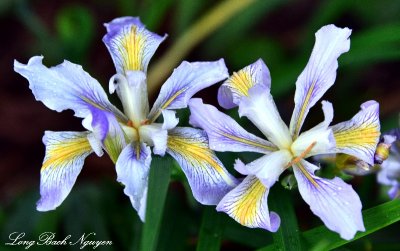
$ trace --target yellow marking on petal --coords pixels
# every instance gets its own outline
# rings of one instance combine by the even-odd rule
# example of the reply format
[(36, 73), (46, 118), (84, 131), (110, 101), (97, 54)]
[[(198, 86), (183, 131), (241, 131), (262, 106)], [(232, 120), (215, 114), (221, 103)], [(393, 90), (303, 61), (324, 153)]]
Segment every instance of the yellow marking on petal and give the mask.
[(75, 138), (69, 139), (68, 140), (55, 143), (48, 145), (46, 155), (47, 157), (44, 162), (41, 168), (42, 171), (50, 167), (54, 168), (65, 164), (73, 159), (77, 156), (81, 155), (87, 152), (92, 151), (92, 149), (86, 137), (79, 137)]
[(273, 151), (278, 150), (278, 148), (271, 146), (261, 144), (257, 142), (252, 141), (244, 138), (237, 137), (237, 136), (225, 133), (221, 133), (221, 135), (228, 138), (242, 143), (245, 144), (261, 148), (265, 149), (269, 151)]
[(234, 72), (232, 76), (229, 78), (227, 82), (231, 88), (235, 89), (238, 94), (242, 96), (248, 96), (248, 91), (254, 84), (253, 82), (249, 71), (241, 70), (238, 72)]
[[(168, 138), (167, 147), (171, 149), (180, 153), (184, 157), (186, 161), (190, 162), (193, 166), (197, 167), (198, 166), (204, 169), (208, 166), (211, 167), (217, 171), (229, 185), (233, 186), (234, 184), (230, 178), (226, 175), (225, 171), (214, 157), (213, 151), (209, 149), (207, 144), (187, 138), (181, 137), (177, 135), (169, 135)], [(197, 164), (200, 163), (200, 166)]]
[(146, 39), (143, 34), (138, 32), (138, 26), (133, 25), (128, 32), (124, 36), (121, 41), (120, 48), (119, 46), (119, 51), (123, 58), (123, 63), (124, 71), (143, 71), (142, 63), (143, 55), (143, 51), (145, 48)]
[(334, 137), (336, 141), (336, 148), (343, 148), (351, 146), (375, 147), (377, 140), (380, 135), (380, 133), (376, 125), (372, 124), (363, 124), (356, 128), (352, 128), (344, 130), (341, 130), (334, 132)]
[(158, 110), (156, 114), (151, 118), (149, 119), (150, 123), (153, 123), (160, 115), (162, 111), (163, 110), (167, 108), (179, 95), (186, 91), (190, 87), (185, 87), (179, 90), (166, 101), (164, 103)]
[(305, 98), (297, 120), (295, 130), (293, 133), (293, 140), (295, 140), (298, 136), (300, 130), (301, 124), (303, 120), (304, 115), (309, 104), (310, 99), (316, 84), (316, 80), (314, 80), (311, 85), (307, 93), (306, 98)]
[(301, 163), (297, 163), (297, 165), (296, 165), (307, 179), (316, 187), (314, 188), (319, 188), (319, 185), (313, 178), (310, 174), (304, 167)]
[(254, 225), (256, 219), (259, 212), (260, 203), (262, 203), (262, 198), (267, 189), (258, 179), (254, 179), (248, 188), (241, 196), (239, 200), (234, 203), (233, 208), (232, 215), (240, 224), (248, 226)]

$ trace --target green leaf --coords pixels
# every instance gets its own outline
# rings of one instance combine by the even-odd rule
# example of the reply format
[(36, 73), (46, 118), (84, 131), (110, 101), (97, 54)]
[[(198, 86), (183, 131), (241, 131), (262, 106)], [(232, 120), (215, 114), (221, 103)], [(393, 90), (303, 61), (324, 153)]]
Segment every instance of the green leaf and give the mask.
[(355, 237), (352, 240), (348, 241), (341, 239), (337, 233), (331, 231), (324, 226), (317, 227), (303, 233), (303, 237), (308, 243), (310, 247), (321, 245), (321, 243), (325, 243), (324, 250), (330, 250), (336, 248), (370, 234), (385, 227), (394, 223), (400, 220), (400, 200), (394, 200), (363, 211), (363, 215), (366, 231), (357, 233)]
[(302, 244), (296, 216), (295, 214), (293, 202), (289, 191), (283, 189), (282, 186), (275, 186), (271, 193), (269, 203), (271, 210), (277, 212), (281, 219), (281, 223), (279, 228), (277, 232), (273, 234), (274, 244), (269, 246), (265, 248), (260, 249), (260, 251), (275, 250), (287, 251), (296, 250), (302, 250)]
[(170, 157), (153, 157), (152, 164), (150, 170), (149, 179), (145, 221), (143, 228), (141, 242), (141, 246), (140, 250), (145, 251), (152, 251), (156, 249), (164, 207), (170, 178), (171, 169), (172, 161)]
[(200, 231), (199, 240), (196, 251), (214, 251), (212, 250), (218, 251), (220, 248), (222, 234), (223, 230), (223, 226), (220, 214), (216, 210), (214, 206), (209, 206), (204, 208), (203, 213), (203, 217)]

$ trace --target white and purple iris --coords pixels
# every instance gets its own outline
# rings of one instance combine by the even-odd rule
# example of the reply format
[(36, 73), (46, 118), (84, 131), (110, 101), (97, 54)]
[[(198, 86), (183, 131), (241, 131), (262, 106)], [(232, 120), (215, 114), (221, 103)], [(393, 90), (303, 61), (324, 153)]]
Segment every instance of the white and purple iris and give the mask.
[[(187, 177), (195, 198), (202, 204), (213, 205), (217, 204), (225, 194), (238, 183), (227, 171), (209, 148), (206, 133), (198, 129), (177, 127), (178, 121), (173, 110), (187, 107), (188, 100), (198, 91), (225, 79), (229, 76), (223, 60), (211, 62), (182, 62), (165, 82), (151, 110), (149, 108), (146, 75), (148, 63), (159, 45), (165, 38), (147, 30), (137, 17), (122, 17), (105, 24), (108, 33), (102, 38), (111, 55), (117, 72), (110, 80), (109, 89), (111, 94), (116, 92), (123, 106), (123, 112), (110, 103), (106, 94), (101, 85), (78, 65), (65, 60), (62, 64), (49, 68), (42, 64), (42, 56), (32, 57), (26, 65), (15, 61), (14, 70), (29, 80), (29, 86), (37, 100), (43, 102), (48, 108), (60, 112), (67, 109), (73, 110), (76, 116), (83, 119), (82, 125), (88, 130), (81, 132), (58, 132), (46, 131), (43, 140), (46, 147), (46, 153), (41, 170), (40, 192), (41, 197), (37, 204), (37, 210), (42, 211), (52, 210), (59, 206), (70, 192), (83, 166), (84, 159), (93, 152), (100, 156), (106, 151), (116, 166), (117, 180), (125, 186), (124, 193), (128, 195), (134, 208), (138, 211), (140, 218), (144, 220), (149, 169), (153, 153), (163, 156), (167, 152), (178, 161)], [(155, 122), (161, 114), (163, 118), (163, 123)]]
[(383, 136), (383, 142), (386, 144), (391, 145), (389, 155), (387, 159), (382, 162), (381, 168), (377, 176), (377, 180), (379, 183), (390, 187), (388, 194), (391, 199), (400, 199), (400, 140), (399, 142), (400, 136), (400, 129), (394, 129), (389, 132)]
[(302, 125), (310, 109), (334, 83), (338, 66), (337, 57), (349, 50), (351, 29), (345, 28), (341, 29), (331, 24), (321, 28), (316, 34), (316, 41), (309, 62), (296, 81), (295, 106), (289, 128), (281, 119), (270, 92), (271, 80), (269, 71), (262, 59), (233, 74), (219, 89), (218, 98), (220, 105), (228, 109), (239, 105), (239, 115), (247, 117), (265, 136), (269, 140), (263, 139), (248, 132), (230, 117), (220, 112), (214, 107), (203, 103), (201, 99), (192, 99), (189, 103), (191, 114), (190, 123), (205, 130), (209, 138), (210, 148), (217, 151), (250, 152), (266, 154), (247, 165), (238, 160), (235, 164), (235, 170), (246, 176), (242, 182), (225, 196), (217, 206), (217, 210), (225, 212), (241, 224), (253, 228), (257, 227), (276, 232), (280, 224), (280, 217), (274, 212), (269, 212), (267, 202), (269, 189), (286, 169), (291, 168), (297, 180), (300, 194), (313, 211), (330, 230), (338, 232), (343, 239), (352, 239), (357, 231), (365, 231), (361, 211), (362, 206), (358, 196), (352, 187), (339, 178), (329, 179), (318, 177), (313, 173), (320, 168), (305, 159), (319, 154), (342, 153), (352, 155), (372, 165), (376, 146), (380, 137), (379, 104), (374, 101), (367, 101), (361, 105), (361, 110), (350, 120), (333, 126), (329, 126), (333, 118), (332, 104), (322, 100), (322, 107), (325, 117), (323, 122), (305, 132), (301, 132)]

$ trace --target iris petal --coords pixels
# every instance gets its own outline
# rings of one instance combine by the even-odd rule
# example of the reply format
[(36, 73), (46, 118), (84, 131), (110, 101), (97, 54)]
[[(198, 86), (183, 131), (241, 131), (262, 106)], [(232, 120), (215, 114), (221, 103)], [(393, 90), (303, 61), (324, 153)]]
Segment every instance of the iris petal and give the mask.
[(226, 109), (229, 109), (239, 105), (241, 96), (248, 96), (248, 90), (255, 85), (260, 84), (258, 85), (264, 86), (266, 92), (270, 92), (269, 91), (271, 84), (271, 79), (269, 70), (261, 58), (254, 63), (246, 67), (235, 73), (224, 82), (221, 86), (218, 91), (218, 101), (221, 106)]
[(249, 97), (242, 97), (239, 107), (239, 116), (245, 116), (252, 121), (252, 122), (273, 144), (277, 146), (281, 149), (288, 149), (292, 143), (292, 140), (287, 127), (280, 116), (276, 106), (272, 97), (270, 93), (265, 91), (264, 86), (256, 85), (249, 90)]
[(107, 95), (99, 83), (83, 70), (81, 66), (77, 65), (65, 60), (63, 63), (54, 67), (48, 68), (42, 64), (43, 56), (33, 56), (26, 65), (20, 63), (16, 61), (14, 63), (14, 70), (29, 80), (29, 87), (32, 91), (36, 99), (43, 102), (48, 108), (60, 112), (67, 109), (72, 109), (77, 117), (84, 118), (90, 114), (90, 110), (94, 108), (110, 112), (114, 114), (120, 121), (127, 121), (126, 117), (115, 107), (108, 101)]
[(91, 147), (87, 139), (89, 132), (56, 132), (46, 131), (42, 141), (46, 146), (46, 153), (41, 170), (40, 191), (41, 197), (37, 204), (37, 211), (46, 211), (54, 209), (60, 205), (70, 192), (84, 164), (84, 160), (89, 154), (93, 152)]
[(223, 59), (212, 62), (197, 62), (191, 63), (184, 61), (177, 67), (161, 88), (160, 93), (153, 106), (148, 117), (150, 121), (155, 121), (164, 109), (175, 109), (186, 108), (189, 100), (195, 93), (220, 81), (228, 77), (228, 72)]
[(139, 217), (143, 222), (145, 220), (146, 202), (148, 178), (150, 168), (151, 158), (151, 152), (149, 147), (142, 143), (132, 143), (125, 147), (121, 153), (116, 163), (117, 181), (121, 182), (125, 187), (124, 192), (130, 199), (132, 205), (138, 213)]
[(205, 132), (201, 130), (192, 128), (182, 128), (178, 127), (168, 132), (168, 146), (167, 151), (180, 165), (187, 178), (195, 199), (201, 203), (207, 205), (216, 205), (226, 193), (232, 189), (237, 183), (236, 179), (230, 175), (213, 151), (209, 149), (207, 137)]
[(290, 132), (294, 139), (299, 135), (301, 128), (310, 108), (313, 106), (334, 83), (336, 76), (336, 71), (338, 67), (338, 57), (349, 50), (350, 46), (350, 42), (349, 37), (351, 33), (351, 30), (347, 28), (339, 28), (333, 25), (328, 25), (323, 27), (315, 34), (316, 38), (315, 44), (311, 55), (307, 65), (296, 81), (295, 107), (290, 124)]
[(267, 187), (271, 187), (278, 179), (281, 173), (287, 168), (287, 164), (291, 161), (292, 156), (290, 152), (286, 150), (279, 150), (263, 156), (246, 165), (245, 165), (238, 160), (235, 164), (235, 169), (244, 175), (254, 175)]
[(194, 126), (204, 129), (207, 133), (209, 140), (209, 144), (211, 149), (222, 152), (226, 151), (239, 152), (245, 151), (250, 152), (269, 153), (278, 148), (271, 143), (248, 132), (244, 129), (234, 120), (230, 117), (217, 110), (214, 106), (203, 104), (202, 99), (190, 99), (189, 106), (191, 113), (190, 120), (189, 122)]
[(262, 184), (256, 177), (251, 175), (246, 177), (243, 181), (223, 198), (217, 206), (217, 211), (221, 211), (226, 213), (242, 225), (252, 228), (262, 228), (274, 232), (279, 228), (280, 222), (279, 216), (274, 212), (269, 212), (267, 201), (269, 189)]
[(139, 18), (135, 17), (121, 17), (113, 20), (109, 23), (104, 24), (107, 30), (107, 34), (103, 38), (103, 40), (112, 57), (115, 66), (118, 73), (124, 74), (128, 71), (141, 71), (146, 72), (150, 60), (153, 55), (160, 44), (167, 36), (160, 36), (147, 30), (141, 22)]
[(318, 177), (313, 174), (317, 167), (308, 162), (303, 160), (293, 168), (298, 185), (300, 193), (303, 198), (310, 207), (314, 214), (318, 216), (323, 221), (327, 228), (340, 234), (343, 239), (349, 240), (353, 238), (357, 231), (365, 231), (361, 212), (362, 206), (359, 197), (350, 185), (346, 184), (343, 180), (337, 177), (331, 180)]
[(361, 109), (351, 120), (340, 123), (331, 127), (336, 141), (336, 147), (333, 152), (340, 153), (344, 153), (355, 156), (371, 165), (374, 165), (374, 155), (377, 144), (379, 140), (380, 133), (379, 110), (379, 104), (375, 101), (367, 101), (361, 105)]

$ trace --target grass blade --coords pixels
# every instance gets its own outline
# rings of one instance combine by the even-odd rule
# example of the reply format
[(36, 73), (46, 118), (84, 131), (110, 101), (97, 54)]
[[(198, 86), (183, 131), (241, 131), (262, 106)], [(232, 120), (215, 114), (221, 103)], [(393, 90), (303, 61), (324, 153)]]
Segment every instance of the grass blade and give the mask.
[(170, 157), (163, 157), (162, 159), (158, 157), (153, 157), (152, 164), (150, 169), (149, 180), (148, 193), (147, 197), (146, 216), (146, 221), (143, 227), (140, 250), (145, 251), (152, 251), (156, 249), (164, 207), (169, 183), (170, 179), (171, 165), (172, 165)]

